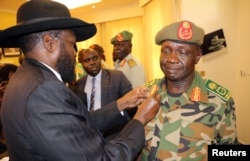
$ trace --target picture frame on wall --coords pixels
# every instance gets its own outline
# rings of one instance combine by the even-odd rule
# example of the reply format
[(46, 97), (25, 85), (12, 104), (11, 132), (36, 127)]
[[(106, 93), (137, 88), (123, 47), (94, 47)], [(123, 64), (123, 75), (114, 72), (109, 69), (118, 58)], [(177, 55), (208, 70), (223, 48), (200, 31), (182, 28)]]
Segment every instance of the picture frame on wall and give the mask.
[(227, 45), (225, 37), (223, 30), (224, 29), (218, 29), (218, 30), (211, 32), (205, 35), (204, 38), (203, 43), (201, 47), (202, 51), (202, 55), (205, 55), (216, 52), (223, 49), (227, 47)]
[(21, 55), (21, 51), (20, 48), (2, 48), (2, 53), (4, 57), (13, 57)]

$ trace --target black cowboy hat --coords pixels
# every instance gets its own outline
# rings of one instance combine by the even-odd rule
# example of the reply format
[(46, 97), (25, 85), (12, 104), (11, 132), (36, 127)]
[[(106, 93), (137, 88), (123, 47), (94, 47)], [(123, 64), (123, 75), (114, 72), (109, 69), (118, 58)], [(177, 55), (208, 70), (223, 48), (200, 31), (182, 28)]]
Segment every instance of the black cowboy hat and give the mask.
[(50, 30), (67, 29), (74, 31), (76, 38), (77, 42), (85, 40), (95, 35), (96, 31), (96, 27), (95, 25), (81, 20), (76, 18), (72, 18), (69, 11), (67, 7), (59, 3), (53, 1), (47, 0), (32, 0), (27, 2), (20, 6), (17, 12), (17, 25), (8, 28), (0, 32), (0, 47), (19, 47), (18, 41), (18, 37), (33, 33)]

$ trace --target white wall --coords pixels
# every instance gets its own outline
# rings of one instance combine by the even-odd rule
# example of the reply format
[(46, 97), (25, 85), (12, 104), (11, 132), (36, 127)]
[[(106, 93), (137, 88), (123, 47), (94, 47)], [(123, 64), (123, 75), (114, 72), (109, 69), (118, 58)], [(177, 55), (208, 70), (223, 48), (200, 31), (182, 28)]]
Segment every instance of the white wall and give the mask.
[(247, 99), (250, 99), (250, 80), (250, 76), (246, 76), (243, 78), (240, 74), (240, 70), (243, 68), (250, 73), (250, 63), (246, 63), (250, 56), (248, 50), (247, 50), (250, 45), (248, 38), (250, 34), (249, 24), (250, 2), (249, 0), (241, 0), (237, 1), (233, 0), (179, 0), (180, 8), (180, 19), (186, 19), (194, 22), (204, 28), (206, 33), (214, 31), (221, 28), (223, 29), (226, 39), (227, 47), (221, 51), (210, 54), (202, 57), (201, 61), (198, 63), (197, 68), (199, 70), (205, 71), (205, 77), (215, 81), (231, 91), (235, 101), (236, 105), (237, 127), (239, 139), (244, 143), (250, 144), (250, 131), (249, 126), (250, 116), (248, 116), (250, 110)]
[(250, 127), (249, 123), (250, 119), (250, 107), (249, 103), (250, 99), (250, 64), (249, 59), (250, 61), (250, 55), (249, 51), (250, 43), (249, 39), (250, 33), (250, 17), (249, 19), (250, 13), (250, 1), (248, 0), (238, 0), (239, 4), (238, 13), (238, 28), (236, 31), (237, 35), (237, 39), (236, 44), (237, 50), (235, 53), (235, 58), (237, 61), (236, 71), (240, 73), (240, 70), (244, 70), (247, 74), (247, 75), (243, 77), (237, 75), (236, 80), (236, 96), (238, 108), (237, 110), (239, 135), (243, 143), (247, 143), (250, 144)]

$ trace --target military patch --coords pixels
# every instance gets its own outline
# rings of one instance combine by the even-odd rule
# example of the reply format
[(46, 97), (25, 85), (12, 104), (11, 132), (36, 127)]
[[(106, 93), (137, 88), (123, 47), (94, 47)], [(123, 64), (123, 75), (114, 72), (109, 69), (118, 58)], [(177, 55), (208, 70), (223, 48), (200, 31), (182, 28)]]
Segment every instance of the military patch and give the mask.
[(124, 59), (119, 63), (120, 67), (124, 67), (122, 66), (126, 63), (126, 59)]
[(228, 101), (229, 100), (231, 96), (231, 92), (225, 88), (214, 82), (210, 80), (205, 80), (206, 85), (206, 89), (211, 92), (217, 95), (225, 101)]
[(119, 41), (123, 41), (123, 39), (124, 39), (122, 34), (120, 32), (118, 35), (117, 33), (116, 40)]
[(131, 68), (137, 65), (137, 63), (132, 59), (130, 59), (127, 61), (130, 68)]
[(192, 28), (192, 24), (187, 21), (185, 21), (181, 23), (178, 30), (178, 35), (179, 39), (184, 40), (190, 40), (192, 38), (193, 34)]
[(192, 89), (191, 100), (194, 101), (200, 101), (201, 95), (201, 89), (198, 87), (196, 87)]

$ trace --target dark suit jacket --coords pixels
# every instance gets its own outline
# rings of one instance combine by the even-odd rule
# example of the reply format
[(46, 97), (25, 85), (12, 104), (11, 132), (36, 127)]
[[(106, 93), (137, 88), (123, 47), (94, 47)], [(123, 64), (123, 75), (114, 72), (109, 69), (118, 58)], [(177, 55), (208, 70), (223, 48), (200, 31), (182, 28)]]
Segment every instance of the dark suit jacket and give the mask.
[[(132, 85), (131, 83), (123, 73), (123, 72), (117, 70), (103, 69), (102, 68), (101, 81), (101, 108), (104, 108), (109, 104), (115, 101), (115, 102), (120, 98), (130, 91), (132, 90)], [(129, 120), (125, 120), (124, 122), (120, 122), (112, 123), (113, 125), (112, 129), (105, 129), (108, 131), (102, 131), (103, 134), (105, 138), (109, 138), (121, 130), (127, 122)], [(87, 79), (87, 75), (80, 79), (76, 82), (75, 87), (77, 92), (75, 93), (79, 93), (79, 90), (84, 91), (86, 85)], [(124, 114), (127, 119), (132, 118), (135, 113), (137, 109), (136, 107), (133, 109), (126, 110)], [(86, 103), (86, 97), (82, 96), (82, 97), (78, 94), (77, 94), (82, 100), (82, 101)], [(87, 108), (87, 103), (86, 106)]]
[[(130, 82), (122, 72), (117, 70), (102, 69), (101, 82), (101, 107), (103, 107), (108, 104), (114, 101), (115, 101), (126, 94), (127, 93), (132, 90), (132, 86)], [(78, 80), (76, 83), (76, 88), (77, 88), (83, 91), (85, 87), (87, 79), (87, 75)]]
[(130, 161), (135, 157), (137, 152), (141, 149), (144, 143), (144, 132), (142, 124), (136, 120), (131, 120), (127, 125), (121, 134), (114, 139), (106, 142), (99, 133), (100, 129), (108, 128), (112, 122), (123, 119), (120, 114), (115, 103), (111, 103), (108, 107), (89, 114), (80, 99), (63, 83), (56, 78), (52, 71), (37, 61), (32, 59), (25, 59), (23, 63), (12, 77), (5, 91), (2, 106), (1, 116), (4, 131), (6, 134), (7, 146), (11, 161), (102, 161)]

